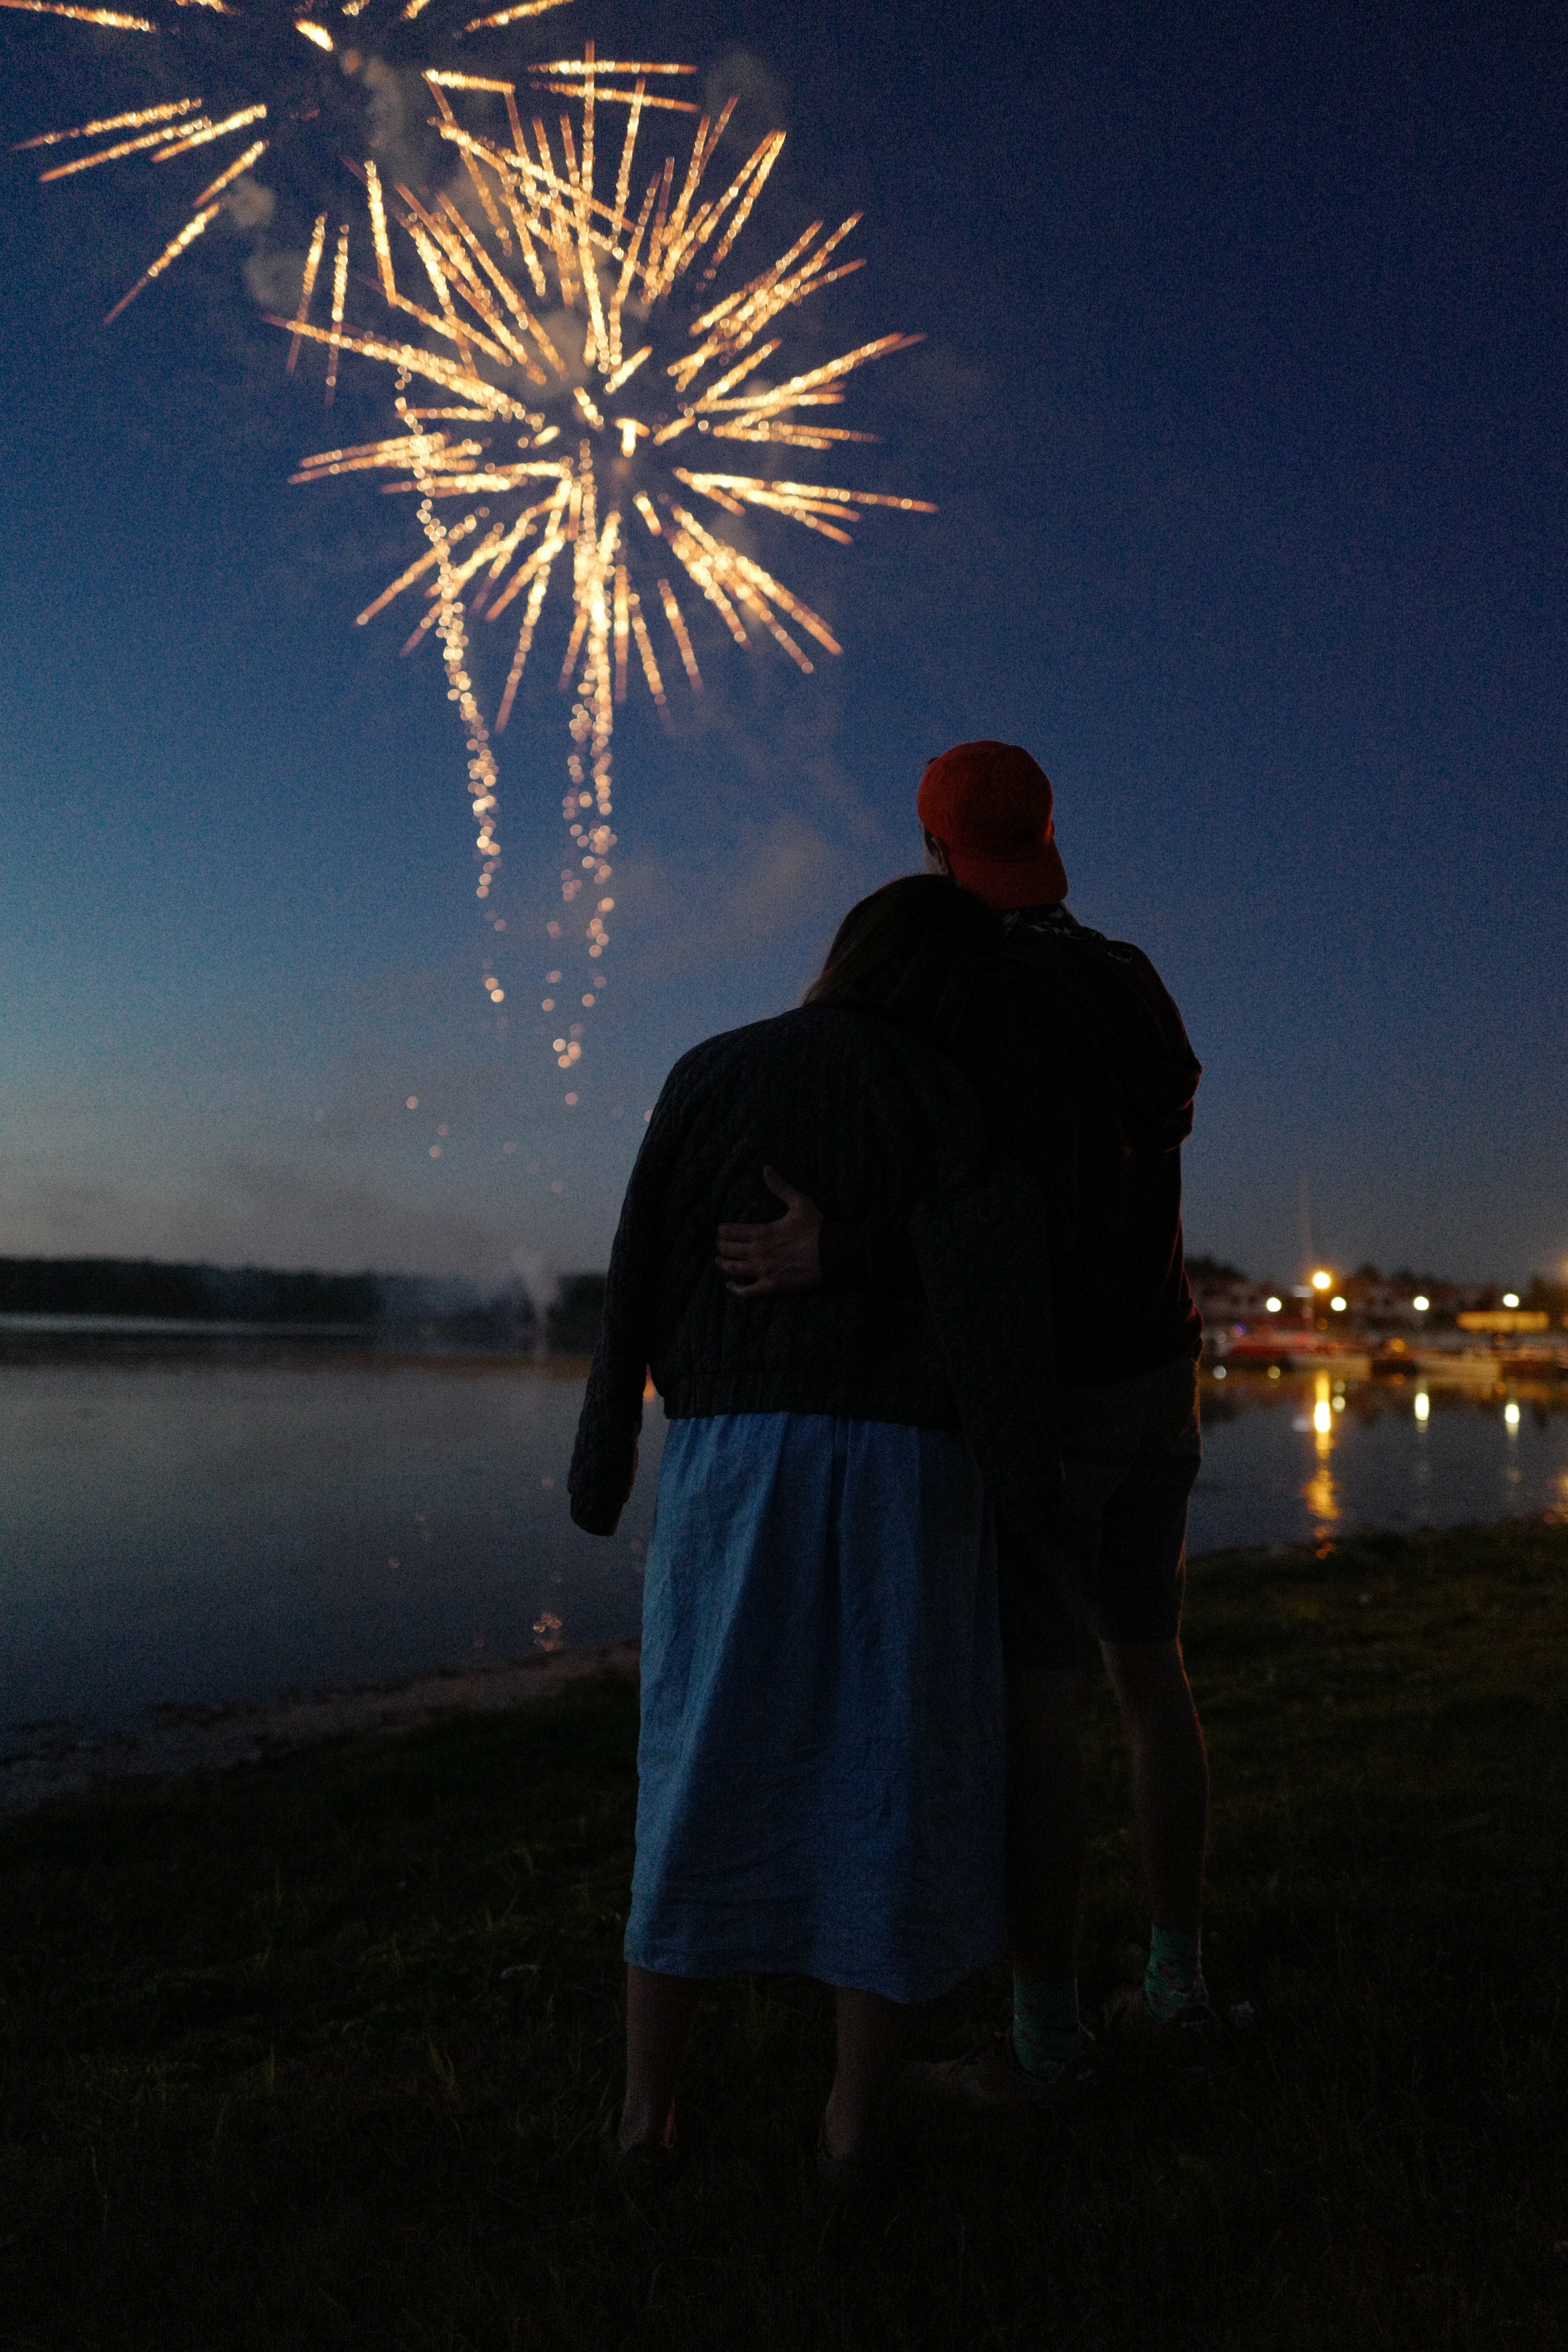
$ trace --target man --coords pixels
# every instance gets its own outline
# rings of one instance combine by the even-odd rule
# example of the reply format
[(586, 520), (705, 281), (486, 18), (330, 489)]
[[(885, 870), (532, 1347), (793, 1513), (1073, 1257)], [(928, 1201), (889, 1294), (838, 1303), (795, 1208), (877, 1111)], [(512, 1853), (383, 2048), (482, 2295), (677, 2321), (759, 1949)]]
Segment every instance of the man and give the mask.
[[(929, 866), (1005, 913), (1006, 940), (989, 1004), (963, 1055), (1003, 1149), (1019, 1162), (1045, 1202), (1062, 1423), (1064, 1496), (1061, 1535), (1046, 1551), (1000, 1533), (999, 1565), (1008, 1720), (1006, 1906), (1015, 1988), (1011, 2030), (992, 2049), (924, 2070), (929, 2088), (971, 2108), (1030, 2105), (1057, 2095), (1093, 2070), (1077, 1996), (1077, 1948), (1084, 1828), (1079, 1721), (1088, 1668), (1097, 1639), (1130, 1744), (1134, 1817), (1153, 1922), (1144, 1983), (1111, 1995), (1106, 2022), (1194, 2078), (1211, 2071), (1218, 2033), (1201, 1969), (1200, 1912), (1208, 1798), (1206, 1754), (1179, 1645), (1187, 1502), (1199, 1464), (1195, 1364), (1202, 1334), (1183, 1265), (1180, 1160), (1200, 1072), (1175, 1006), (1142, 952), (1081, 927), (1068, 912), (1048, 778), (1022, 748), (984, 740), (954, 747), (926, 766), (916, 800)], [(773, 1171), (767, 1174), (787, 1213), (771, 1225), (720, 1228), (719, 1267), (742, 1296), (826, 1282), (879, 1288), (913, 1278), (907, 1237), (889, 1228), (843, 1232)]]

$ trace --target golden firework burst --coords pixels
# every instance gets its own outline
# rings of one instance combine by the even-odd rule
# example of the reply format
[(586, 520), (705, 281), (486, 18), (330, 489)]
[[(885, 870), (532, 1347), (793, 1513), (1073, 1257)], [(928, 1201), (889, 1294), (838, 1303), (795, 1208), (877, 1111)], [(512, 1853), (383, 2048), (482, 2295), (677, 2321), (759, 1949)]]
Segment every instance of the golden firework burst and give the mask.
[[(470, 621), (510, 625), (494, 731), (505, 730), (553, 579), (564, 582), (571, 616), (560, 685), (574, 691), (564, 813), (574, 847), (560, 883), (567, 908), (587, 894), (586, 955), (596, 964), (610, 941), (614, 715), (637, 676), (661, 715), (667, 714), (666, 667), (703, 689), (697, 647), (682, 596), (694, 592), (738, 646), (766, 636), (804, 673), (842, 649), (827, 623), (756, 559), (742, 525), (779, 518), (845, 545), (868, 509), (932, 513), (926, 500), (789, 478), (800, 457), (876, 437), (827, 422), (858, 370), (921, 339), (889, 333), (800, 371), (768, 373), (800, 306), (863, 265), (843, 251), (860, 217), (811, 224), (769, 265), (721, 293), (717, 285), (784, 146), (784, 133), (770, 131), (728, 176), (714, 170), (735, 100), (710, 116), (686, 95), (691, 67), (596, 58), (592, 44), (532, 69), (526, 122), (516, 82), (429, 68), (434, 129), (453, 152), (458, 176), (440, 194), (383, 183), (374, 160), (364, 164), (365, 226), (384, 324), (346, 321), (340, 267), (330, 322), (310, 317), (327, 226), (321, 216), (297, 312), (273, 318), (296, 350), (307, 339), (395, 371), (399, 430), (376, 441), (315, 453), (291, 478), (310, 485), (353, 472), (390, 475), (383, 488), (414, 497), (427, 546), (358, 616), (363, 626), (402, 595), (422, 593), (425, 608), (405, 651), (436, 632), (467, 734), (482, 901), (498, 867), (496, 758), (471, 668)], [(565, 1023), (552, 1050), (568, 1073), (582, 1056), (581, 1024)], [(656, 150), (657, 129), (694, 119), (689, 145)], [(538, 97), (566, 100), (547, 124)], [(407, 241), (400, 278), (393, 230)], [(493, 1002), (505, 993), (487, 967)]]
[(472, 35), (497, 32), (569, 4), (567, 0), (537, 0), (475, 16), (471, 0), (344, 0), (312, 16), (274, 0), (152, 0), (152, 14), (67, 4), (68, 0), (0, 0), (0, 8), (135, 37), (126, 56), (162, 83), (189, 75), (193, 90), (38, 134), (20, 143), (20, 152), (43, 151), (42, 181), (55, 182), (131, 159), (163, 166), (230, 141), (243, 148), (191, 202), (191, 214), (108, 315), (110, 320), (200, 238), (244, 176), (269, 155), (270, 195), (308, 218), (324, 193), (342, 181), (342, 154), (373, 152), (396, 96), (395, 84)]

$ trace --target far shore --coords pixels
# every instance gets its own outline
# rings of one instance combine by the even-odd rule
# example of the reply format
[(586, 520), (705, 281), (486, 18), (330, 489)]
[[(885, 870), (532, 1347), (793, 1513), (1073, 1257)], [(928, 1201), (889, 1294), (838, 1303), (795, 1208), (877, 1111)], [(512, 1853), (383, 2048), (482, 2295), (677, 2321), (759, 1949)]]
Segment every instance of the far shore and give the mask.
[(0, 1363), (18, 1364), (106, 1362), (162, 1358), (190, 1362), (219, 1358), (226, 1369), (247, 1360), (261, 1366), (285, 1354), (291, 1364), (334, 1370), (530, 1372), (563, 1380), (584, 1380), (592, 1363), (591, 1350), (521, 1347), (440, 1334), (428, 1336), (405, 1328), (251, 1322), (182, 1321), (170, 1318), (0, 1314)]

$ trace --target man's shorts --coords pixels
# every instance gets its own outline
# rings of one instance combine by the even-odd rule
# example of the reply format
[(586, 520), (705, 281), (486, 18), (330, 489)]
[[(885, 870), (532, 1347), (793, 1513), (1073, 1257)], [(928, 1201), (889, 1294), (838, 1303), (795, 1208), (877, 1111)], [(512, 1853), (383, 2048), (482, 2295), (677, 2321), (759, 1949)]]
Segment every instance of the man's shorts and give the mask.
[(1196, 1364), (1186, 1357), (1124, 1382), (1063, 1392), (1061, 1402), (1066, 1501), (1062, 1534), (1045, 1544), (1016, 1539), (998, 1528), (998, 1558), (1004, 1657), (1009, 1669), (1068, 1671), (1088, 1663), (1097, 1642), (1135, 1644), (1170, 1642), (1179, 1632), (1184, 1581), (1187, 1507), (1201, 1460)]

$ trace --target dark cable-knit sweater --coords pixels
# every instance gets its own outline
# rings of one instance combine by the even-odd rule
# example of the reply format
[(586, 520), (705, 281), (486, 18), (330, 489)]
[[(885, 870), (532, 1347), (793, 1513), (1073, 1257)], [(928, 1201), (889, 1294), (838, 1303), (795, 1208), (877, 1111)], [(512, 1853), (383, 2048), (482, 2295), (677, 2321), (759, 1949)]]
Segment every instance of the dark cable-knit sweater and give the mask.
[[(1016, 1167), (994, 1157), (977, 1102), (962, 1075), (939, 1051), (871, 1013), (834, 1006), (812, 1006), (710, 1040), (683, 1057), (668, 1078), (634, 1169), (612, 1253), (602, 1328), (569, 1474), (573, 1518), (594, 1533), (612, 1533), (631, 1486), (647, 1368), (672, 1419), (736, 1413), (816, 1413), (964, 1431), (1001, 1514), (1022, 1534), (1046, 1532), (1059, 1496), (1048, 1271), (1040, 1202)], [(821, 1290), (745, 1299), (729, 1293), (713, 1264), (718, 1223), (764, 1218), (775, 1205), (762, 1181), (764, 1163), (784, 1169), (834, 1216), (856, 1223), (876, 1211), (904, 1221), (913, 1238), (922, 1284), (902, 1297)]]

